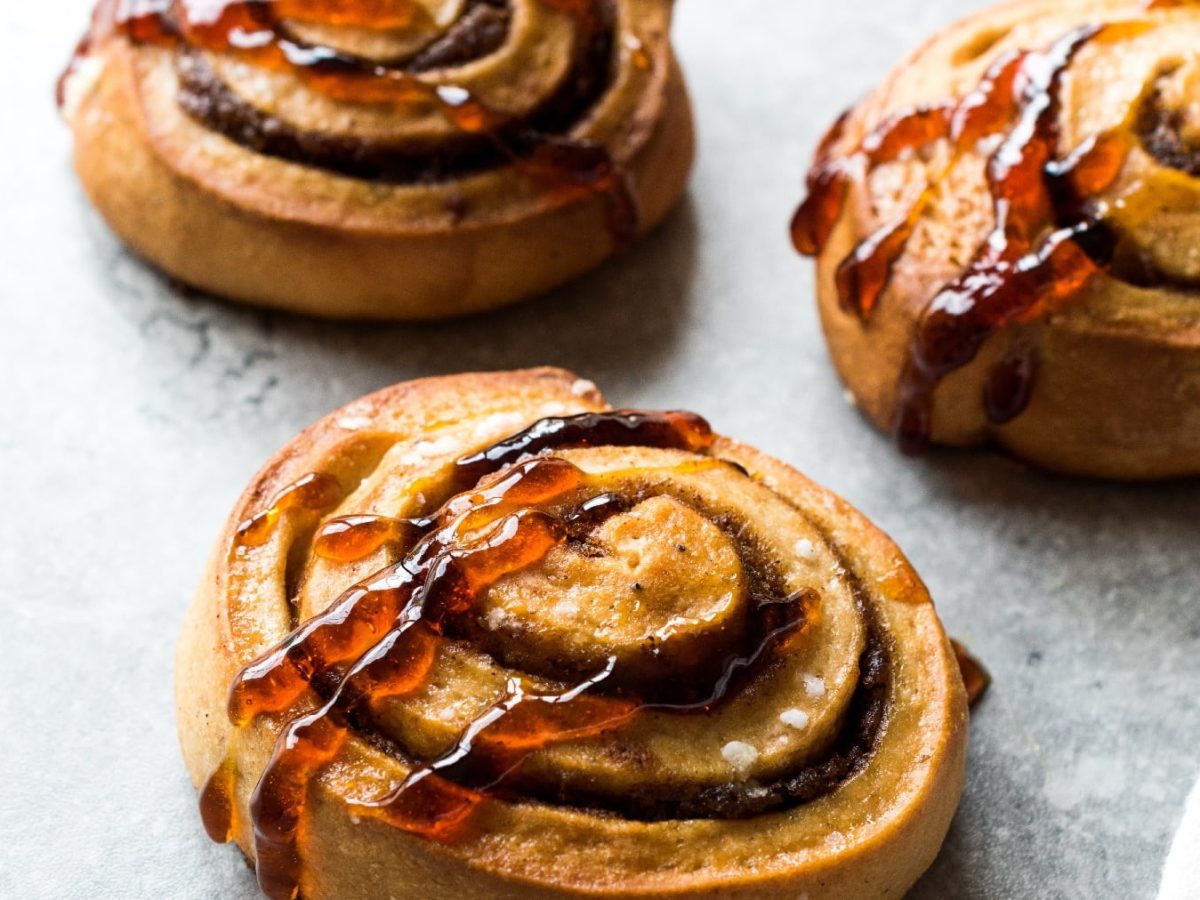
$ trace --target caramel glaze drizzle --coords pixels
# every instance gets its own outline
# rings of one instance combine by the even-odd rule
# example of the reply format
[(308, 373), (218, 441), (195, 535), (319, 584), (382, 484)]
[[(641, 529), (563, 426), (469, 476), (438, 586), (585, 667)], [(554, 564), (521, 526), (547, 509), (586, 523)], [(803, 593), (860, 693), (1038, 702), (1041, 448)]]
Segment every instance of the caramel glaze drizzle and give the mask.
[[(1140, 32), (1143, 23), (1124, 22), (1078, 28), (1044, 51), (1013, 52), (1001, 56), (989, 69), (977, 88), (960, 101), (916, 108), (887, 119), (863, 139), (859, 150), (845, 158), (834, 152), (845, 131), (845, 116), (823, 140), (808, 178), (808, 195), (792, 221), (793, 242), (801, 254), (817, 256), (825, 249), (844, 210), (851, 182), (883, 163), (896, 161), (944, 140), (950, 143), (950, 160), (928, 183), (908, 213), (865, 239), (838, 268), (836, 278), (841, 307), (868, 322), (940, 181), (961, 157), (989, 136), (1005, 135), (986, 165), (996, 222), (965, 271), (933, 296), (918, 321), (898, 387), (898, 405), (894, 428), (899, 445), (909, 453), (926, 448), (932, 429), (932, 395), (943, 379), (974, 360), (989, 337), (1003, 328), (1037, 320), (1062, 307), (1111, 262), (1116, 239), (1088, 200), (1115, 182), (1132, 146), (1132, 137), (1116, 131), (1092, 138), (1066, 159), (1059, 160), (1058, 120), (1062, 78), (1081, 49), (1093, 41), (1118, 40)], [(1031, 398), (1038, 363), (1031, 348), (1018, 347), (989, 374), (982, 401), (990, 421), (1002, 425), (1021, 415)]]
[(340, 483), (332, 476), (320, 473), (309, 473), (277, 493), (265, 509), (240, 525), (236, 531), (235, 544), (240, 547), (256, 547), (265, 544), (270, 538), (282, 514), (290, 509), (298, 509), (318, 512), (335, 506), (343, 496)]
[[(534, 564), (556, 545), (581, 540), (606, 518), (631, 507), (637, 500), (604, 493), (579, 502), (590, 477), (568, 461), (543, 454), (556, 449), (605, 445), (670, 447), (706, 454), (715, 439), (706, 421), (690, 413), (616, 412), (549, 419), (456, 463), (449, 481), (459, 493), (428, 519), (397, 520), (368, 516), (331, 519), (313, 542), (319, 555), (349, 561), (365, 558), (389, 541), (411, 548), (402, 560), (346, 592), (327, 611), (302, 624), (278, 646), (241, 670), (230, 691), (229, 716), (242, 729), (261, 715), (284, 713), (306, 697), (316, 698), (319, 707), (286, 725), (251, 800), (259, 885), (269, 897), (296, 897), (302, 872), (300, 841), (311, 780), (338, 757), (353, 732), (373, 733), (380, 702), (421, 689), (443, 644), (470, 631), (476, 598), (499, 578)], [(809, 592), (784, 597), (767, 561), (751, 559), (755, 619), (745, 647), (719, 664), (712, 681), (678, 678), (679, 684), (626, 688), (616, 659), (578, 683), (545, 693), (531, 693), (519, 677), (511, 678), (502, 699), (470, 725), (445, 755), (418, 767), (385, 797), (352, 802), (357, 813), (438, 842), (460, 837), (479, 805), (517, 779), (523, 760), (540, 749), (609, 732), (648, 710), (703, 714), (721, 702), (756, 668), (771, 663), (803, 629), (817, 597)], [(854, 589), (870, 633), (849, 725), (829, 758), (747, 799), (725, 787), (682, 800), (634, 802), (632, 813), (651, 819), (684, 816), (745, 816), (819, 796), (850, 775), (867, 755), (884, 718), (888, 653), (859, 588)], [(228, 756), (201, 791), (201, 816), (213, 840), (228, 841), (236, 831), (233, 758)], [(308, 486), (283, 491), (239, 533), (252, 532), (257, 540), (276, 526), (283, 509), (327, 503)], [(533, 507), (550, 503), (569, 511), (555, 515)], [(740, 530), (734, 522), (718, 522), (732, 536)], [(601, 809), (612, 799), (586, 797)], [(321, 484), (317, 475), (296, 484)]]
[(991, 685), (991, 676), (978, 659), (971, 654), (963, 644), (956, 640), (951, 640), (951, 645), (962, 676), (969, 706), (973, 707), (980, 701)]
[[(224, 0), (195, 9), (197, 0), (99, 0), (89, 33), (83, 38), (57, 86), (57, 102), (63, 106), (66, 82), (102, 38), (117, 33), (135, 44), (176, 48), (181, 54), (181, 102), (185, 110), (213, 126), (200, 112), (219, 105), (233, 117), (233, 126), (219, 129), (226, 137), (261, 151), (277, 149), (284, 158), (318, 164), (323, 161), (320, 149), (337, 141), (289, 134), (276, 142), (246, 139), (247, 124), (260, 124), (265, 117), (235, 97), (195, 55), (195, 51), (232, 54), (257, 67), (296, 74), (315, 90), (341, 101), (370, 104), (432, 105), (463, 135), (489, 142), (497, 156), (561, 203), (596, 195), (603, 199), (608, 230), (617, 249), (627, 246), (637, 234), (640, 216), (630, 179), (600, 143), (546, 132), (539, 126), (566, 127), (562, 110), (548, 109), (542, 119), (513, 129), (503, 116), (459, 86), (430, 84), (406, 69), (384, 65), (330, 48), (307, 44), (289, 33), (285, 19), (379, 29), (399, 27), (429, 13), (412, 0), (360, 4), (339, 0)], [(599, 46), (611, 68), (612, 45), (610, 0), (537, 0), (574, 18), (578, 26), (577, 57), (586, 57), (590, 46)], [(592, 106), (610, 76), (592, 78), (575, 65), (572, 77), (590, 81), (576, 98), (567, 85), (566, 106), (574, 99)], [(375, 169), (368, 146), (359, 143), (349, 151), (350, 157), (367, 157), (367, 173)], [(197, 85), (217, 92), (225, 102), (215, 103), (192, 96)], [(307, 148), (317, 148), (311, 160), (302, 159)], [(359, 174), (352, 164), (346, 174)]]

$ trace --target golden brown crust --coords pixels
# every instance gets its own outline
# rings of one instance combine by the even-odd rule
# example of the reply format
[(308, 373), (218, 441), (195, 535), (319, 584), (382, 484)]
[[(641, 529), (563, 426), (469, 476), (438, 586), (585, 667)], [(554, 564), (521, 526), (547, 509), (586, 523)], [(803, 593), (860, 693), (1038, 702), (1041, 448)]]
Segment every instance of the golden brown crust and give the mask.
[[(386, 793), (409, 771), (400, 759), (357, 737), (309, 786), (301, 890), (304, 897), (420, 895), (433, 898), (560, 896), (901, 897), (930, 864), (940, 847), (961, 793), (967, 731), (965, 699), (957, 664), (924, 587), (894, 544), (848, 505), (775, 459), (721, 437), (703, 457), (676, 450), (606, 447), (555, 452), (596, 480), (596, 490), (628, 491), (635, 484), (659, 485), (669, 499), (643, 501), (593, 534), (603, 559), (563, 549), (501, 583), (486, 598), (488, 628), (536, 628), (536, 614), (522, 625), (519, 604), (553, 603), (564, 573), (572, 579), (571, 599), (613, 594), (626, 564), (647, 610), (678, 602), (679, 571), (663, 564), (655, 540), (666, 540), (711, 560), (689, 591), (711, 591), (718, 571), (734, 578), (723, 604), (748, 602), (738, 564), (723, 552), (733, 538), (695, 517), (716, 508), (743, 525), (729, 530), (776, 564), (784, 589), (819, 598), (804, 632), (779, 663), (755, 675), (760, 684), (699, 718), (652, 711), (617, 731), (538, 751), (525, 765), (530, 779), (552, 778), (631, 798), (665, 781), (741, 789), (828, 753), (831, 739), (852, 720), (862, 652), (887, 647), (886, 716), (860, 769), (812, 800), (744, 818), (635, 816), (526, 799), (485, 801), (468, 831), (443, 844), (415, 836), (347, 805)], [(281, 515), (269, 541), (246, 552), (233, 549), (239, 524), (262, 512), (281, 489), (312, 470), (334, 474), (352, 493), (321, 517), (359, 513), (411, 516), (436, 499), (451, 462), (547, 416), (606, 410), (594, 386), (557, 369), (423, 380), (398, 386), (352, 404), (314, 425), (281, 451), (254, 480), (236, 506), (188, 618), (179, 646), (176, 682), (180, 736), (192, 780), (199, 788), (227, 756), (236, 766), (234, 837), (252, 860), (256, 851), (247, 804), (289, 714), (234, 729), (226, 715), (226, 695), (237, 670), (278, 642), (292, 627), (291, 599), (306, 616), (325, 610), (339, 592), (387, 563), (389, 556), (335, 565), (308, 554), (316, 519), (301, 512)], [(461, 647), (439, 664), (436, 696), (416, 695), (379, 713), (385, 732), (435, 755), (475, 711), (486, 709), (499, 675), (492, 657)], [(565, 644), (553, 621), (537, 641)], [(757, 748), (746, 760), (737, 758), (737, 738)], [(620, 626), (652, 613), (623, 611)]]
[[(260, 154), (220, 136), (179, 108), (179, 78), (172, 49), (133, 44), (119, 35), (100, 42), (66, 80), (67, 117), (75, 132), (75, 165), (89, 197), (117, 233), (141, 256), (188, 284), (238, 300), (330, 318), (419, 320), (452, 317), (491, 309), (550, 289), (602, 263), (624, 239), (608, 223), (604, 191), (551, 191), (507, 166), (436, 183), (386, 184)], [(668, 43), (669, 0), (622, 0), (614, 28), (619, 47), (617, 74), (603, 98), (571, 132), (569, 137), (602, 145), (629, 180), (639, 212), (636, 230), (641, 235), (657, 226), (683, 195), (695, 150), (691, 109), (682, 75)], [(384, 108), (332, 100), (278, 73), (258, 73), (217, 57), (207, 57), (241, 97), (300, 129), (419, 147), (454, 137), (454, 127), (434, 113), (412, 119)], [(495, 57), (419, 76), (436, 85), (467, 85), (515, 116), (563, 73), (542, 70), (539, 28), (562, 41), (571, 30), (533, 0), (520, 0), (513, 38)], [(529, 84), (505, 84), (527, 71)]]
[[(1200, 300), (1191, 249), (1200, 231), (1200, 180), (1154, 157), (1139, 130), (1146, 107), (1161, 94), (1167, 104), (1196, 77), (1200, 13), (1184, 4), (1148, 11), (1144, 4), (1119, 0), (1018, 0), (979, 13), (942, 31), (909, 57), (849, 117), (837, 153), (853, 153), (864, 137), (890, 118), (920, 106), (960, 100), (979, 85), (986, 69), (1008, 52), (1045, 50), (1078, 27), (1118, 22), (1144, 23), (1120, 38), (1095, 40), (1078, 53), (1064, 76), (1058, 120), (1060, 160), (1101, 135), (1131, 136), (1132, 147), (1117, 180), (1091, 201), (1118, 236), (1117, 260), (1060, 309), (993, 334), (973, 361), (944, 378), (933, 394), (932, 441), (957, 447), (994, 443), (1041, 467), (1065, 473), (1121, 479), (1159, 478), (1200, 473)], [(881, 429), (895, 428), (900, 402), (898, 391), (919, 323), (937, 292), (962, 273), (995, 221), (984, 172), (996, 140), (986, 140), (965, 152), (942, 178), (949, 152), (945, 141), (882, 164), (852, 183), (845, 210), (818, 260), (818, 297), (832, 359), (863, 412)], [(843, 307), (836, 282), (838, 268), (865, 238), (905, 213), (928, 181), (937, 187), (868, 322)], [(990, 372), (1016, 347), (1037, 360), (1038, 370), (1029, 407), (1009, 423), (988, 420), (982, 398)], [(1185, 144), (1194, 139), (1194, 108), (1187, 108), (1172, 125)], [(1133, 260), (1156, 270), (1151, 276), (1129, 272)]]

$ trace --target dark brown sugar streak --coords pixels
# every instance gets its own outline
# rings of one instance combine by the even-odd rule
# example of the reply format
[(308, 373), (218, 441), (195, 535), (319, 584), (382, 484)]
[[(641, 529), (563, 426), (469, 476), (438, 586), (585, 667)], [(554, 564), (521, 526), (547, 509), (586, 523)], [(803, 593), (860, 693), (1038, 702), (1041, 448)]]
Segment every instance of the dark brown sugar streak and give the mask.
[[(510, 17), (506, 2), (475, 0), (446, 36), (403, 65), (384, 65), (330, 48), (306, 44), (289, 32), (285, 19), (383, 29), (428, 14), (412, 0), (357, 5), (335, 0), (226, 0), (205, 18), (190, 19), (188, 3), (177, 0), (100, 0), (92, 25), (59, 83), (58, 100), (62, 106), (66, 82), (86, 56), (111, 34), (121, 35), (135, 44), (176, 48), (180, 107), (208, 128), (255, 152), (357, 178), (399, 184), (440, 182), (510, 165), (559, 203), (598, 195), (604, 202), (608, 229), (617, 248), (629, 244), (639, 229), (639, 214), (627, 173), (621, 170), (603, 145), (567, 135), (609, 88), (615, 63), (614, 43), (615, 13), (611, 0), (537, 0), (574, 18), (578, 33), (571, 68), (561, 85), (524, 121), (509, 121), (461, 88), (435, 85), (420, 78), (420, 73), (434, 67), (458, 65), (495, 51), (507, 35)], [(300, 130), (261, 111), (236, 95), (215, 73), (203, 53), (230, 54), (262, 68), (293, 73), (314, 90), (346, 103), (433, 106), (453, 124), (460, 137), (443, 147), (414, 151), (367, 139)]]
[[(943, 140), (950, 141), (950, 161), (936, 172), (907, 214), (865, 239), (837, 269), (836, 282), (842, 307), (868, 322), (936, 187), (962, 155), (990, 136), (1004, 136), (986, 165), (996, 224), (964, 271), (929, 301), (918, 321), (899, 383), (895, 430), (899, 444), (909, 452), (925, 448), (932, 431), (932, 396), (943, 379), (972, 362), (992, 334), (1011, 326), (1036, 321), (1066, 305), (1110, 261), (1115, 239), (1088, 201), (1117, 180), (1133, 141), (1119, 133), (1099, 135), (1062, 160), (1058, 132), (1062, 79), (1078, 52), (1092, 42), (1118, 40), (1140, 33), (1145, 23), (1124, 22), (1078, 28), (1046, 50), (1004, 54), (992, 65), (975, 91), (959, 101), (914, 109), (889, 118), (866, 137), (857, 151), (845, 157), (836, 151), (842, 124), (823, 142), (808, 178), (809, 194), (793, 220), (793, 240), (800, 253), (819, 256), (843, 214), (852, 180), (866, 177), (874, 167), (904, 158)], [(1031, 348), (1016, 347), (990, 374), (982, 400), (989, 419), (999, 425), (1019, 417), (1031, 399), (1038, 365)]]
[[(331, 519), (317, 532), (313, 550), (326, 559), (361, 560), (390, 541), (404, 558), (348, 591), (325, 612), (302, 624), (274, 650), (244, 668), (230, 691), (229, 716), (240, 729), (264, 714), (284, 714), (299, 703), (318, 708), (286, 725), (250, 802), (260, 885), (272, 897), (295, 897), (303, 870), (303, 824), (311, 783), (339, 755), (352, 735), (377, 736), (380, 703), (421, 690), (444, 644), (469, 632), (478, 596), (499, 578), (534, 564), (555, 546), (583, 538), (607, 517), (622, 512), (641, 499), (596, 492), (587, 474), (565, 460), (543, 454), (570, 447), (641, 446), (673, 448), (706, 454), (714, 439), (706, 422), (690, 413), (622, 413), (549, 419), (458, 463), (450, 480), (457, 495), (429, 519), (394, 520), (365, 516)], [(889, 652), (860, 590), (854, 589), (870, 635), (844, 729), (825, 759), (748, 793), (738, 785), (689, 792), (648, 793), (621, 799), (522, 779), (521, 762), (539, 749), (612, 731), (651, 709), (685, 716), (710, 711), (786, 650), (789, 639), (803, 630), (816, 595), (779, 596), (780, 579), (751, 547), (739, 549), (752, 576), (752, 627), (714, 672), (657, 684), (628, 685), (616, 662), (543, 694), (531, 691), (518, 676), (511, 677), (504, 698), (468, 727), (447, 753), (430, 762), (415, 761), (410, 775), (383, 798), (353, 804), (356, 812), (434, 841), (453, 841), (469, 828), (474, 813), (490, 796), (608, 810), (649, 821), (680, 817), (741, 818), (813, 799), (833, 789), (864, 764), (885, 716)], [(282, 491), (235, 535), (236, 552), (253, 552), (286, 509), (330, 509), (327, 479), (313, 474)], [(227, 760), (205, 786), (200, 800), (206, 827), (215, 840), (228, 840), (236, 830), (232, 766)], [(410, 760), (407, 749), (387, 743), (390, 751)], [(732, 536), (743, 529), (718, 522)]]

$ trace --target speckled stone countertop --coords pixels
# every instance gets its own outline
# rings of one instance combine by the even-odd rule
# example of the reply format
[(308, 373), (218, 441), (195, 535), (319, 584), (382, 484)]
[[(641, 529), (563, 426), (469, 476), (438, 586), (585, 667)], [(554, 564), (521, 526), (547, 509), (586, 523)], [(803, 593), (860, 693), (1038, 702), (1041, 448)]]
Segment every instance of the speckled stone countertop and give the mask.
[(364, 392), (413, 376), (550, 363), (595, 379), (618, 404), (696, 408), (720, 430), (757, 444), (846, 496), (896, 538), (928, 582), (950, 631), (967, 642), (992, 670), (996, 684), (974, 715), (966, 794), (944, 852), (913, 895), (919, 898), (1152, 898), (1200, 763), (1200, 484), (1126, 487), (1052, 479), (992, 455), (937, 453), (916, 461), (902, 458), (845, 403), (816, 326), (810, 264), (792, 254), (785, 232), (810, 151), (824, 126), (931, 30), (977, 5), (969, 0), (755, 0), (751, 3), (681, 0), (676, 35), (699, 109), (701, 157), (688, 202), (659, 233), (592, 277), (518, 309), (457, 324), (421, 327), (338, 326), (235, 308), (180, 292), (125, 253), (90, 210), (70, 171), (68, 137), (50, 101), (53, 81), (86, 20), (90, 0), (10, 4), (0, 62), (8, 128), (0, 179), (2, 409), (0, 468), (7, 512), (0, 520), (0, 724), (0, 897), (255, 897), (254, 878), (237, 853), (205, 839), (175, 743), (171, 689), (173, 642), (207, 551), (239, 489), (269, 454), (308, 422)]

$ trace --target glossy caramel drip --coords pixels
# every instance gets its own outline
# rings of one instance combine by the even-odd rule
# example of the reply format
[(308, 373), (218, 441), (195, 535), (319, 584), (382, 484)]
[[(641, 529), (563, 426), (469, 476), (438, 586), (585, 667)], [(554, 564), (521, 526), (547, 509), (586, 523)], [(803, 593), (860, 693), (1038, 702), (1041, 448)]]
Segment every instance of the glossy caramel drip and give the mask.
[(604, 204), (606, 227), (618, 248), (626, 248), (637, 235), (640, 219), (640, 212), (628, 173), (616, 166), (607, 150), (599, 143), (544, 135), (531, 154), (517, 160), (514, 167), (563, 202), (591, 195), (602, 197)]
[(236, 726), (246, 726), (259, 714), (284, 712), (305, 695), (314, 676), (335, 666), (359, 658), (397, 621), (409, 603), (418, 576), (401, 564), (387, 570), (367, 583), (347, 591), (324, 613), (306, 622), (274, 650), (243, 669), (234, 681), (229, 698), (229, 716)]
[(919, 108), (894, 118), (868, 136), (862, 145), (868, 170), (944, 139), (951, 141), (951, 156), (938, 178), (928, 179), (925, 187), (906, 215), (893, 223), (885, 225), (861, 242), (839, 266), (835, 278), (841, 307), (865, 320), (869, 318), (890, 281), (892, 272), (934, 195), (938, 182), (961, 157), (989, 133), (1002, 127), (1010, 119), (1014, 109), (1013, 84), (1020, 60), (1017, 54), (1006, 54), (990, 67), (978, 87), (956, 105), (948, 104)]
[[(821, 146), (809, 176), (809, 194), (793, 221), (793, 239), (800, 252), (815, 256), (823, 251), (844, 210), (852, 177), (867, 177), (874, 167), (924, 151), (940, 140), (949, 142), (948, 162), (932, 171), (918, 199), (903, 216), (864, 239), (837, 268), (835, 279), (841, 307), (865, 320), (871, 316), (937, 187), (961, 157), (990, 135), (1006, 135), (988, 161), (987, 177), (994, 208), (994, 227), (962, 274), (939, 291), (920, 317), (899, 383), (895, 430), (899, 444), (910, 453), (927, 445), (932, 427), (932, 394), (944, 378), (971, 362), (991, 335), (1008, 326), (1035, 321), (1066, 304), (1109, 260), (1112, 240), (1089, 200), (1115, 183), (1133, 143), (1124, 132), (1107, 133), (1089, 141), (1064, 161), (1059, 159), (1058, 119), (1062, 78), (1079, 51), (1093, 40), (1118, 40), (1140, 32), (1145, 25), (1132, 22), (1079, 28), (1043, 52), (1009, 52), (992, 64), (976, 89), (958, 102), (918, 108), (891, 117), (866, 136), (857, 151), (847, 156), (836, 153), (844, 123)], [(1009, 353), (988, 377), (982, 400), (989, 420), (1000, 425), (1019, 417), (1031, 400), (1038, 365), (1035, 348), (1021, 346)]]
[(876, 584), (888, 599), (894, 602), (916, 605), (930, 604), (931, 599), (924, 584), (912, 569), (907, 564), (899, 564), (886, 574), (876, 579)]
[[(602, 198), (606, 224), (616, 250), (626, 247), (639, 233), (640, 213), (629, 177), (602, 144), (523, 128), (516, 136), (500, 134), (510, 123), (508, 116), (491, 108), (462, 87), (433, 84), (410, 72), (343, 53), (333, 48), (308, 45), (291, 36), (285, 20), (376, 29), (400, 28), (429, 13), (412, 0), (374, 0), (365, 4), (349, 0), (217, 0), (209, 3), (181, 0), (101, 0), (95, 11), (92, 29), (80, 44), (57, 86), (58, 106), (63, 107), (66, 83), (100, 38), (116, 33), (137, 44), (190, 48), (235, 56), (256, 67), (295, 74), (314, 90), (343, 102), (434, 108), (462, 134), (491, 140), (520, 173), (558, 204), (592, 196)], [(575, 18), (579, 31), (577, 53), (605, 23), (598, 0), (540, 0), (543, 4)]]
[(208, 835), (214, 842), (225, 843), (233, 839), (237, 829), (236, 822), (237, 809), (234, 797), (234, 787), (236, 776), (235, 766), (227, 758), (213, 773), (202, 787), (199, 796), (199, 805), (203, 824)]
[[(926, 447), (932, 431), (932, 393), (944, 378), (971, 362), (994, 333), (1006, 327), (1036, 321), (1067, 304), (1103, 267), (1112, 247), (1103, 248), (1107, 231), (1088, 205), (1088, 198), (1110, 186), (1123, 167), (1130, 144), (1104, 137), (1088, 143), (1067, 162), (1059, 162), (1058, 114), (1061, 80), (1078, 51), (1101, 34), (1117, 37), (1127, 32), (1121, 24), (1077, 29), (1046, 52), (1027, 54), (1021, 66), (1018, 121), (989, 161), (987, 175), (994, 203), (995, 225), (967, 269), (934, 297), (921, 318), (899, 386), (896, 434), (902, 448), (913, 453)], [(1032, 398), (1036, 360), (1019, 357), (1007, 359), (989, 376), (984, 409), (998, 425), (1017, 418)]]
[(758, 606), (756, 611), (760, 619), (759, 635), (747, 653), (727, 659), (713, 684), (693, 684), (686, 699), (662, 699), (644, 704), (642, 710), (666, 710), (677, 713), (694, 714), (708, 714), (729, 695), (738, 677), (773, 654), (778, 656), (793, 648), (805, 630), (821, 598), (815, 591), (806, 590), (782, 598), (764, 597), (757, 598)]
[(990, 675), (980, 662), (958, 641), (952, 639), (951, 643), (963, 680), (969, 706), (973, 706), (981, 699), (990, 686), (992, 680)]
[(550, 746), (597, 736), (627, 723), (639, 709), (639, 703), (629, 698), (592, 696), (586, 692), (601, 685), (614, 671), (612, 665), (581, 684), (559, 693), (529, 694), (518, 678), (510, 680), (505, 697), (475, 721), (449, 751), (433, 763), (415, 770), (395, 790), (376, 801), (356, 805), (399, 829), (441, 841), (453, 840), (467, 824), (471, 814), (484, 800), (488, 791), (499, 788), (530, 754)]
[(314, 539), (313, 552), (319, 557), (336, 562), (354, 562), (367, 558), (385, 546), (401, 543), (411, 543), (421, 532), (424, 523), (412, 520), (401, 520), (382, 516), (358, 515), (332, 519), (324, 523)]
[(914, 205), (906, 217), (877, 231), (856, 247), (848, 258), (840, 264), (834, 276), (841, 308), (865, 320), (872, 314), (880, 297), (890, 281), (893, 268), (907, 246), (910, 238), (924, 211), (930, 192), (928, 187), (918, 202)]
[(587, 413), (571, 417), (546, 419), (482, 452), (465, 457), (457, 463), (458, 480), (477, 481), (491, 471), (506, 467), (550, 449), (580, 448), (594, 446), (652, 446), (701, 452), (711, 449), (714, 439), (711, 427), (701, 416), (687, 412), (650, 413), (630, 411), (612, 413)]
[(822, 140), (808, 176), (808, 195), (793, 218), (792, 227), (793, 242), (804, 255), (816, 255), (822, 252), (844, 210), (849, 181), (855, 174), (895, 160), (947, 136), (953, 109), (944, 105), (916, 108), (889, 118), (864, 138), (858, 152), (848, 157), (837, 155), (837, 145), (843, 140), (850, 113), (844, 113)]
[[(793, 220), (793, 238), (798, 249), (807, 256), (821, 253), (844, 211), (850, 179), (857, 173), (866, 174), (878, 166), (902, 159), (941, 140), (951, 141), (952, 155), (942, 174), (979, 141), (1008, 123), (1015, 107), (1013, 84), (1022, 56), (1012, 53), (1001, 56), (988, 70), (976, 89), (958, 102), (918, 107), (889, 117), (863, 139), (858, 152), (847, 159), (836, 155), (832, 149), (840, 139), (837, 128), (824, 142), (809, 177), (810, 193)], [(835, 275), (841, 307), (865, 320), (869, 318), (932, 195), (938, 179), (929, 179), (918, 200), (901, 219), (885, 225), (862, 241), (840, 265)]]
[(761, 600), (758, 612), (763, 616), (763, 632), (750, 652), (727, 660), (710, 687), (701, 687), (690, 699), (647, 701), (632, 695), (594, 696), (589, 693), (617, 675), (615, 658), (602, 671), (579, 684), (556, 694), (528, 694), (518, 678), (510, 680), (505, 697), (474, 722), (448, 752), (436, 761), (415, 771), (394, 791), (377, 801), (358, 805), (403, 830), (444, 841), (456, 837), (488, 793), (502, 786), (531, 754), (554, 745), (593, 737), (623, 726), (640, 715), (654, 710), (697, 715), (709, 712), (729, 694), (737, 677), (771, 653), (782, 654), (802, 630), (819, 598), (812, 591), (785, 598)]
[(1020, 344), (1009, 352), (990, 372), (984, 388), (984, 409), (989, 421), (998, 424), (1008, 423), (1019, 417), (1031, 400), (1039, 363), (1036, 349)]
[(409, 27), (415, 23), (428, 20), (429, 14), (426, 8), (415, 0), (273, 0), (275, 15), (281, 20), (291, 20), (342, 27), (356, 27), (374, 30), (391, 30)]
[(334, 506), (342, 499), (343, 489), (335, 477), (319, 473), (310, 473), (283, 489), (275, 496), (264, 510), (239, 525), (235, 535), (235, 545), (239, 547), (256, 547), (265, 544), (273, 534), (283, 513), (290, 510), (303, 510), (313, 512), (322, 512)]
[(653, 67), (653, 61), (650, 55), (646, 50), (642, 41), (634, 36), (630, 36), (626, 38), (625, 49), (628, 54), (631, 61), (638, 70), (643, 72), (650, 71)]
[(807, 196), (792, 218), (791, 230), (794, 247), (802, 254), (812, 256), (818, 255), (826, 245), (843, 210), (847, 179), (843, 161), (835, 155), (837, 144), (842, 140), (850, 112), (843, 113), (821, 140), (806, 179)]

